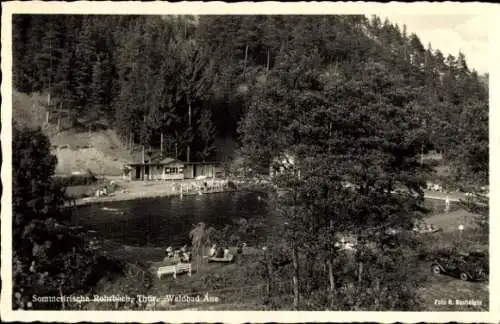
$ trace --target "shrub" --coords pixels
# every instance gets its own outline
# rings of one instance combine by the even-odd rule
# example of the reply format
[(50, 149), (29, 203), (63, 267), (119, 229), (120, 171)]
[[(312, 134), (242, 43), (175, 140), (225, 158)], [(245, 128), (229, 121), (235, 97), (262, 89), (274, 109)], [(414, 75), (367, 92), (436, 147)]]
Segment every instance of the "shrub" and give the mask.
[(97, 179), (94, 175), (90, 173), (85, 173), (87, 174), (81, 174), (65, 176), (58, 176), (54, 177), (54, 180), (59, 184), (66, 187), (69, 186), (75, 186), (88, 185), (96, 182), (98, 180)]
[(438, 166), (441, 165), (441, 161), (434, 159), (431, 159), (427, 160), (423, 163), (429, 167), (433, 168)]

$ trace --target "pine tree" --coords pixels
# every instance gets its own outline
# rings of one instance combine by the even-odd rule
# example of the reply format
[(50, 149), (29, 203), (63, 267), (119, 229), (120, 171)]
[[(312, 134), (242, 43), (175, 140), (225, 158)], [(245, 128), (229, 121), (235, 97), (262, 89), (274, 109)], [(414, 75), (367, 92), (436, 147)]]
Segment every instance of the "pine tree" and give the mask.
[[(13, 55), (13, 85), (18, 91), (25, 92), (30, 92), (32, 87), (32, 79), (29, 72), (32, 68), (30, 61), (31, 57), (27, 55), (28, 51), (29, 32), (31, 20), (31, 17), (26, 15), (13, 15), (12, 18), (13, 40), (13, 45), (12, 49)], [(25, 56), (21, 53), (26, 53)]]
[(105, 72), (104, 70), (107, 63), (106, 61), (102, 62), (100, 58), (97, 58), (97, 60), (93, 66), (92, 77), (92, 82), (90, 85), (90, 95), (89, 101), (92, 107), (91, 111), (94, 111), (97, 116), (103, 113), (105, 104), (107, 90), (109, 89), (107, 86), (107, 81), (105, 77)]
[(200, 148), (198, 152), (199, 158), (201, 161), (205, 162), (208, 157), (212, 154), (215, 149), (215, 145), (214, 145), (216, 133), (216, 129), (212, 121), (212, 115), (209, 109), (203, 109), (198, 120), (196, 129), (198, 134), (198, 140), (200, 144)]
[(90, 87), (92, 80), (92, 74), (93, 64), (95, 61), (95, 50), (92, 38), (92, 24), (90, 19), (87, 19), (82, 22), (82, 27), (79, 32), (75, 50), (75, 85), (74, 85), (76, 97), (75, 105), (72, 109), (73, 113), (72, 118), (75, 123), (78, 114), (82, 114), (88, 107), (91, 94)]

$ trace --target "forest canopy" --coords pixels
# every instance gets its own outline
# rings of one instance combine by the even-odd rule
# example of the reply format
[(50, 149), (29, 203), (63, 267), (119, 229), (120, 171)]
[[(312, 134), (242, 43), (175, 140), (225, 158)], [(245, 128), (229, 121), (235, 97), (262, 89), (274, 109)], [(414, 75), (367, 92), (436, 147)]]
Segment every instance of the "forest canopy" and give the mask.
[[(375, 16), (349, 15), (309, 16), (248, 15), (214, 16), (119, 16), (63, 15), (54, 16), (48, 15), (13, 15), (14, 58), (13, 85), (20, 92), (45, 92), (50, 94), (52, 107), (62, 106), (75, 124), (84, 120), (103, 120), (120, 134), (123, 140), (154, 148), (159, 147), (161, 135), (179, 147), (179, 157), (202, 161), (213, 157), (215, 136), (228, 137), (240, 141), (239, 124), (264, 88), (272, 88), (278, 81), (296, 89), (315, 89), (322, 85), (327, 92), (354, 79), (377, 79), (377, 71), (388, 70), (389, 78), (401, 86), (390, 100), (398, 101), (408, 94), (407, 98), (428, 137), (425, 142), (425, 149), (436, 149), (456, 165), (456, 178), (477, 177), (476, 170), (487, 170), (488, 77), (468, 68), (464, 53), (446, 56), (431, 44), (423, 45), (417, 35), (408, 33), (406, 28)], [(482, 182), (487, 182), (487, 172), (479, 172)]]

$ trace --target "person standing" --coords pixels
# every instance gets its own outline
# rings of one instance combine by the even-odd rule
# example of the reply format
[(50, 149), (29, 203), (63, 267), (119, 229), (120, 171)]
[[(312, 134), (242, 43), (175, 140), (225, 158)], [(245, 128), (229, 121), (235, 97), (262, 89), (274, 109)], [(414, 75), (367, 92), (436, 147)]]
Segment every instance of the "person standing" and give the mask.
[(449, 196), (446, 196), (445, 205), (445, 212), (449, 212), (450, 208), (450, 200)]

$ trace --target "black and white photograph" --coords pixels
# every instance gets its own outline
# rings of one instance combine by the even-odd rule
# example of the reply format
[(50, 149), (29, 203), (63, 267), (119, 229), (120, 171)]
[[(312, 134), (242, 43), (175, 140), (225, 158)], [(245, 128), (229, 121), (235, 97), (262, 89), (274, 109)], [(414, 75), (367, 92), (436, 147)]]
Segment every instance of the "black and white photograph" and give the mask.
[[(291, 321), (297, 311), (372, 313), (369, 322), (388, 312), (446, 313), (445, 321), (460, 321), (467, 312), (473, 320), (499, 311), (493, 302), (490, 272), (490, 158), (490, 59), (491, 55), (490, 22), (493, 4), (473, 7), (459, 3), (422, 10), (391, 10), (389, 3), (350, 12), (260, 12), (256, 3), (248, 13), (228, 7), (220, 14), (192, 5), (192, 14), (178, 6), (136, 12), (114, 2), (117, 13), (97, 7), (95, 13), (71, 3), (52, 11), (56, 4), (42, 3), (39, 11), (27, 3), (18, 12), (12, 3), (2, 21), (2, 168), (2, 283), (2, 312), (14, 318), (39, 311), (71, 312), (80, 321), (88, 311), (118, 311), (106, 318), (143, 319), (150, 314), (181, 310), (194, 316), (201, 311), (259, 311), (262, 316), (286, 310)], [(232, 321), (249, 321), (248, 315), (233, 315)], [(417, 318), (395, 316), (392, 321), (413, 321)]]

